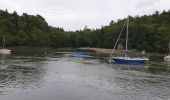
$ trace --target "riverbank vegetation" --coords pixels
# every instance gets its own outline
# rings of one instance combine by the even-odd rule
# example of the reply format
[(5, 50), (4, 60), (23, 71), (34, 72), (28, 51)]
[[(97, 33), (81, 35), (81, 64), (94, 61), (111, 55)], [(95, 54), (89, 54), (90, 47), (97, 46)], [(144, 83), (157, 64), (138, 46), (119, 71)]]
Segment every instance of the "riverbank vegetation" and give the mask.
[[(29, 15), (26, 13), (21, 14), (23, 15), (18, 15), (16, 11), (12, 12), (14, 13), (9, 13), (6, 9), (6, 11), (0, 10), (0, 41), (4, 40), (3, 39), (4, 34), (6, 38), (6, 45), (9, 46), (20, 46), (43, 47), (54, 47), (59, 48), (71, 47), (75, 48), (80, 47), (90, 47), (109, 48), (113, 48), (113, 44), (114, 45), (120, 31), (126, 19), (120, 19), (116, 21), (111, 21), (108, 26), (103, 26), (99, 29), (89, 29), (86, 25), (83, 30), (71, 31), (66, 31), (62, 28), (55, 27), (49, 26), (47, 22), (45, 20), (41, 15)], [(157, 11), (151, 15), (137, 16), (133, 16), (135, 17), (130, 16), (129, 31), (129, 49), (133, 49), (150, 51), (155, 52), (165, 52), (167, 48), (168, 43), (170, 40), (170, 10), (168, 11), (159, 12)], [(125, 34), (121, 37), (120, 43), (124, 45), (125, 43)], [(127, 31), (125, 30), (124, 30), (124, 34)], [(0, 42), (1, 44), (2, 46), (2, 42)]]

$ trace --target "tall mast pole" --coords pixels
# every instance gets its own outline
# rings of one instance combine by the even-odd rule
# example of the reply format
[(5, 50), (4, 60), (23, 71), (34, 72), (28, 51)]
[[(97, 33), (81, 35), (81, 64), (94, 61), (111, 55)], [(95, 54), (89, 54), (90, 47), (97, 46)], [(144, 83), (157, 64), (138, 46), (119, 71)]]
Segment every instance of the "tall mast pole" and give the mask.
[(167, 54), (170, 54), (170, 41), (169, 44), (169, 53)]
[(5, 35), (3, 38), (3, 49), (5, 46)]
[(129, 21), (129, 17), (128, 15), (127, 22), (127, 28), (126, 41), (126, 46), (125, 57), (127, 57), (128, 45), (128, 25)]

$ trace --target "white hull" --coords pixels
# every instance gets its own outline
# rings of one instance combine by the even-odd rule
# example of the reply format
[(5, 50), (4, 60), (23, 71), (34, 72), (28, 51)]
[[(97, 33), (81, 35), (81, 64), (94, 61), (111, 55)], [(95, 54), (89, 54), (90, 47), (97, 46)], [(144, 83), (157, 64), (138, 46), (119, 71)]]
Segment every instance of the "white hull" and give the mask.
[(5, 49), (0, 49), (0, 54), (10, 54), (11, 52), (11, 50)]
[(165, 55), (164, 60), (170, 62), (170, 55), (166, 56)]

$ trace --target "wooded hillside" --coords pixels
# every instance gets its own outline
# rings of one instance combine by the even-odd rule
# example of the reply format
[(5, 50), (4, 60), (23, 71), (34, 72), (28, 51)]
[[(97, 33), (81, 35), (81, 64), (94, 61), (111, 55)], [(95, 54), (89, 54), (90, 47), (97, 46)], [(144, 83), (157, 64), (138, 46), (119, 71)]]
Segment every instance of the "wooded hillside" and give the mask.
[[(29, 15), (25, 13), (24, 12), (21, 16), (17, 14), (17, 12), (10, 13), (6, 10), (7, 11), (0, 10), (0, 42), (2, 46), (2, 41), (4, 34), (6, 38), (6, 45), (9, 46), (35, 46), (42, 47), (40, 46), (47, 47), (92, 47), (109, 48), (113, 48), (114, 45), (120, 31), (126, 19), (121, 19), (117, 21), (111, 21), (109, 25), (108, 26), (104, 26), (103, 25), (101, 29), (89, 29), (86, 27), (82, 30), (75, 31), (69, 32), (63, 30), (65, 29), (61, 28), (58, 28), (50, 26), (48, 24), (45, 20), (41, 15)], [(157, 10), (154, 14), (141, 16), (142, 17), (136, 16), (134, 17), (130, 16), (129, 29), (129, 48), (132, 49), (151, 51), (158, 52), (165, 52), (167, 48), (168, 44), (170, 40), (170, 11), (164, 11), (160, 14)], [(121, 38), (120, 43), (124, 45), (125, 43), (125, 34), (126, 30), (125, 29), (123, 35)]]

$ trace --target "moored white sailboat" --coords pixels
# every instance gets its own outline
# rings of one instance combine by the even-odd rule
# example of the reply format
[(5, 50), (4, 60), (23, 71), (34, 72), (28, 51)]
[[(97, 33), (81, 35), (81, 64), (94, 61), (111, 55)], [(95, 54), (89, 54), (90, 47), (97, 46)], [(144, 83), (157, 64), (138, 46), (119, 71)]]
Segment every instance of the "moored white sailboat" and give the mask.
[[(123, 27), (119, 35), (115, 45), (110, 55), (110, 60), (111, 62), (122, 63), (146, 63), (144, 62), (149, 60), (149, 58), (145, 57), (129, 57), (127, 53), (128, 51), (128, 36), (129, 32), (128, 34), (128, 28), (129, 18), (127, 18), (127, 20), (123, 26)], [(127, 24), (127, 28), (126, 39), (126, 48), (124, 56), (116, 57), (118, 56), (113, 56), (113, 52), (114, 52), (120, 37), (124, 28), (125, 24)]]
[(169, 41), (168, 52), (167, 54), (164, 58), (164, 60), (170, 62), (170, 43)]
[(5, 35), (3, 41), (3, 46), (1, 50), (0, 48), (0, 54), (10, 54), (11, 52), (11, 50), (7, 49), (5, 49)]

